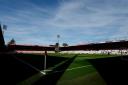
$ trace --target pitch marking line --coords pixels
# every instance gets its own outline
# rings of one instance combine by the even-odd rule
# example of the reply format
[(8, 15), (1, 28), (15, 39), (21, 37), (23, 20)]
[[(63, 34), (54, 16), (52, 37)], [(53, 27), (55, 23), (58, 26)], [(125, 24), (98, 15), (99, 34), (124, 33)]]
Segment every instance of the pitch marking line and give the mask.
[(85, 66), (77, 67), (65, 70), (68, 71), (76, 69), (88, 67), (93, 66), (91, 65), (87, 65)]
[(39, 72), (40, 72), (40, 70), (34, 66), (21, 59), (20, 59), (13, 55), (14, 58), (20, 62), (30, 67)]
[[(82, 68), (91, 67), (93, 65), (84, 65), (86, 66), (82, 66), (69, 69), (68, 69), (64, 71), (69, 71)], [(53, 73), (61, 72), (65, 70), (61, 70), (59, 71), (54, 71)]]

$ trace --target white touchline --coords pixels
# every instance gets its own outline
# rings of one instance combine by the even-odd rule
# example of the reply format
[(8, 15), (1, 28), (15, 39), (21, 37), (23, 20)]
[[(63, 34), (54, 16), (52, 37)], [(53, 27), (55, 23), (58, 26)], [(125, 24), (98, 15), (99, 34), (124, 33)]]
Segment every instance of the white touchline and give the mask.
[(34, 69), (44, 75), (45, 75), (47, 74), (43, 71), (45, 70), (41, 71), (37, 68), (30, 64), (14, 56), (13, 55), (14, 58), (28, 66)]
[(93, 66), (91, 65), (87, 65), (85, 66), (77, 67), (65, 70), (67, 71), (74, 70), (72, 69), (77, 69), (87, 67)]
[[(84, 65), (86, 66), (82, 66), (69, 69), (68, 69), (64, 71), (70, 71), (76, 69), (88, 67), (93, 66), (91, 65)], [(65, 70), (59, 70), (61, 71), (54, 71), (53, 73), (61, 72)]]
[(39, 72), (40, 72), (40, 70), (32, 65), (18, 58), (13, 55), (14, 58), (24, 64), (30, 67)]

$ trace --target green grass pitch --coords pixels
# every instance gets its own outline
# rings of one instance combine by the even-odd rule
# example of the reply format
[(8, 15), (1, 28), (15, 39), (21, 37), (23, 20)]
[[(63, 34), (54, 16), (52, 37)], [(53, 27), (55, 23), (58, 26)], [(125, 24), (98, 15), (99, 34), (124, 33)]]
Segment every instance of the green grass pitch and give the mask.
[[(98, 54), (66, 54), (56, 53), (58, 54), (51, 53), (53, 54), (48, 54), (47, 59), (47, 70), (51, 70), (52, 71), (51, 74), (63, 72), (63, 73), (59, 79), (57, 80), (56, 85), (106, 85), (105, 81), (102, 78), (95, 68), (88, 60), (89, 59), (104, 58), (108, 57), (112, 57), (115, 55)], [(37, 55), (25, 54), (17, 55), (17, 57), (21, 59), (35, 67), (39, 69), (40, 71), (43, 70), (43, 62), (44, 56), (42, 55)], [(40, 78), (45, 76), (46, 75), (42, 75), (40, 72), (36, 74), (31, 76), (28, 78), (18, 83), (18, 85), (31, 85), (39, 80)], [(69, 65), (65, 68), (63, 70), (62, 66), (68, 62), (71, 58), (73, 58)]]

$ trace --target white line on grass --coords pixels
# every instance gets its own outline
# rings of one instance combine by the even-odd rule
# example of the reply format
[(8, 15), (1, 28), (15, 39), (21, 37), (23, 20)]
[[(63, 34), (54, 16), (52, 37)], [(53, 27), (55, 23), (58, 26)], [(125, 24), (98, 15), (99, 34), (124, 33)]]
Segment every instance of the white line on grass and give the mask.
[(93, 66), (91, 65), (87, 65), (85, 66), (77, 67), (65, 70), (68, 71), (76, 69), (88, 67)]
[[(34, 66), (18, 58), (13, 55), (14, 58), (24, 64), (30, 67), (39, 72), (40, 72), (40, 70)], [(42, 72), (41, 71), (41, 73), (42, 73)]]
[(84, 65), (86, 66), (82, 66), (69, 69), (65, 70), (56, 71), (52, 72), (55, 73), (65, 71), (69, 71), (77, 69), (84, 68), (92, 66), (93, 65)]

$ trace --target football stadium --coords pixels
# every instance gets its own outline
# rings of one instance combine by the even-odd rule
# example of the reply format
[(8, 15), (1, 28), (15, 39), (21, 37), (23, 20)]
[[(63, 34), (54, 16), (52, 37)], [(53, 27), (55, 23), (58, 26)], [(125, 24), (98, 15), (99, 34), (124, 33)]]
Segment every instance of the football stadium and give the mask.
[(2, 66), (1, 67), (1, 77), (3, 81), (2, 81), (4, 84), (9, 83), (15, 85), (66, 85), (109, 85), (126, 84), (127, 82), (126, 78), (128, 74), (127, 72), (128, 58), (127, 60), (128, 50), (128, 41), (109, 42), (101, 43), (92, 43), (84, 45), (69, 46), (63, 47), (59, 46), (59, 43), (54, 46), (35, 46), (21, 45), (17, 45), (13, 43), (6, 45), (5, 44), (4, 38), (2, 32), (2, 26), (0, 26), (1, 47), (0, 52), (1, 57), (0, 61)]
[(0, 85), (128, 85), (128, 23), (128, 0), (0, 0), (0, 62)]

